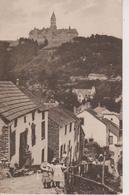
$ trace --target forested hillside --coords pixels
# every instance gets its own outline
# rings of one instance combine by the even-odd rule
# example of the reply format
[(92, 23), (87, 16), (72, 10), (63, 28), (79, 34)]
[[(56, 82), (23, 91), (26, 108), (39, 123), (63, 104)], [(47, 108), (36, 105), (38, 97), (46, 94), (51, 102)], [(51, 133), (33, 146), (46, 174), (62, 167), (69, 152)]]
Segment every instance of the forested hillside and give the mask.
[[(64, 43), (60, 47), (48, 49), (46, 48), (47, 42), (42, 45), (38, 45), (37, 43), (32, 40), (21, 38), (16, 46), (11, 46), (9, 42), (0, 42), (0, 80), (11, 80), (15, 82), (18, 77), (20, 81), (20, 84), (30, 88), (35, 94), (41, 98), (48, 96), (48, 100), (54, 93), (54, 95), (58, 101), (64, 102), (65, 105), (68, 104), (72, 106), (74, 97), (68, 103), (68, 97), (72, 97), (72, 93), (69, 91), (73, 87), (81, 87), (85, 88), (94, 85), (97, 93), (94, 102), (96, 106), (98, 102), (102, 102), (105, 97), (111, 97), (110, 106), (112, 101), (122, 93), (122, 82), (113, 82), (104, 81), (106, 82), (96, 81), (86, 81), (70, 87), (64, 85), (71, 83), (70, 82), (70, 76), (86, 76), (90, 73), (102, 73), (108, 76), (108, 78), (117, 76), (122, 74), (122, 40), (114, 37), (103, 35), (93, 35), (87, 38), (81, 37), (76, 37), (72, 42)], [(35, 90), (39, 85), (42, 86), (42, 90), (40, 91)], [(66, 97), (66, 100), (63, 98)]]
[[(73, 42), (70, 42), (63, 44), (59, 47), (52, 50), (40, 50), (42, 46), (38, 46), (37, 42), (28, 39), (20, 38), (19, 43), (16, 47), (9, 48), (8, 42), (0, 42), (0, 59), (1, 75), (3, 75), (3, 72), (12, 76), (19, 75), (19, 76), (25, 72), (24, 74), (27, 74), (28, 80), (32, 75), (34, 73), (36, 78), (43, 68), (50, 74), (54, 72), (61, 74), (64, 76), (79, 75), (86, 75), (90, 73), (103, 73), (109, 76), (113, 75), (116, 76), (122, 74), (122, 40), (114, 37), (103, 35), (92, 35), (91, 37), (87, 38), (82, 37), (78, 37), (74, 38)], [(43, 44), (42, 49), (44, 45)]]

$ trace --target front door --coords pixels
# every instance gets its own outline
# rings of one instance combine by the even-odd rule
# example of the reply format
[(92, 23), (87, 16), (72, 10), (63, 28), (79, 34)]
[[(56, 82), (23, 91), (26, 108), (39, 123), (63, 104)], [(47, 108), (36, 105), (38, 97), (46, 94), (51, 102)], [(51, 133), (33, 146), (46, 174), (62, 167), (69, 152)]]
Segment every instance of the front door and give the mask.
[(25, 157), (24, 159), (25, 153), (25, 149), (27, 145), (27, 130), (26, 130), (20, 134), (20, 141), (19, 154), (19, 166), (22, 167), (23, 166), (25, 162)]

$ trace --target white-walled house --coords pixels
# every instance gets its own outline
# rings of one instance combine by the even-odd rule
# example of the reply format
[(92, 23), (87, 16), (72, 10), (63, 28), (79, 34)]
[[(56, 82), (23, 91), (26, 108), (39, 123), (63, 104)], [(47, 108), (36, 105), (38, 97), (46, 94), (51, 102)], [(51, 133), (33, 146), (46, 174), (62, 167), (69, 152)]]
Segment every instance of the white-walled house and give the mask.
[(29, 149), (32, 155), (33, 165), (40, 165), (42, 161), (46, 161), (48, 152), (47, 150), (48, 138), (48, 112), (45, 107), (40, 108), (34, 103), (17, 87), (11, 82), (7, 81), (0, 81), (0, 143), (0, 147), (2, 147), (2, 150), (0, 150), (0, 158), (6, 158), (11, 164), (18, 163), (21, 167), (24, 163), (24, 157), (25, 147), (29, 144)]
[(119, 128), (119, 122), (120, 124), (119, 119), (119, 115), (114, 113), (111, 113), (107, 114), (109, 113), (104, 113), (103, 116), (103, 118), (105, 118), (111, 121), (117, 125)]
[(49, 114), (48, 131), (48, 157), (49, 155), (48, 161), (50, 162), (54, 157), (57, 158), (61, 159), (64, 152), (66, 152), (68, 157), (69, 157), (69, 161), (78, 160), (79, 158), (80, 138), (80, 122), (76, 116), (71, 112), (63, 108), (59, 107), (54, 107), (49, 110)]
[(95, 112), (94, 111), (89, 109), (90, 110), (85, 110), (77, 114), (77, 117), (80, 118), (82, 128), (85, 134), (85, 138), (88, 140), (92, 138), (95, 141), (102, 147), (107, 146), (114, 144), (117, 144), (119, 137), (119, 128), (113, 123), (107, 119), (102, 119), (102, 120), (98, 117), (97, 117)]
[(93, 99), (94, 95), (96, 94), (96, 90), (94, 86), (90, 87), (92, 88), (82, 89), (77, 89), (75, 88), (71, 91), (75, 94), (76, 94), (78, 102), (82, 103), (83, 100), (87, 101), (89, 99)]
[(119, 114), (114, 112), (109, 111), (109, 110), (104, 107), (99, 106), (94, 109), (94, 110), (97, 114), (98, 117), (103, 118), (107, 118), (107, 119), (112, 121), (114, 123), (119, 127), (119, 122), (120, 124), (119, 118)]

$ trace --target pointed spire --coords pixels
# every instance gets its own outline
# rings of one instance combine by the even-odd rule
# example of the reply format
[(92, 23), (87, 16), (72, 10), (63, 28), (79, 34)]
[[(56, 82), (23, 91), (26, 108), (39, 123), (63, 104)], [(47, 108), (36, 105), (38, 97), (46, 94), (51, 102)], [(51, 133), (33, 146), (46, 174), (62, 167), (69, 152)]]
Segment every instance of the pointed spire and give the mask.
[(54, 11), (53, 12), (51, 18), (56, 18)]
[(51, 22), (50, 26), (52, 29), (56, 29), (57, 28), (56, 25), (56, 17), (54, 11), (53, 12), (51, 18), (50, 24)]

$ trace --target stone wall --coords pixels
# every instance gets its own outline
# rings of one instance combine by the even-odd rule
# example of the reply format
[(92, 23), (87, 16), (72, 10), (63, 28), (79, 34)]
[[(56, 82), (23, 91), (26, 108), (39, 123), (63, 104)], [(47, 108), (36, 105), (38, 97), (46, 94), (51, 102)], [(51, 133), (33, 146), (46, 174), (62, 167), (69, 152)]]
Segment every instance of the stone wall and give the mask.
[(3, 125), (2, 129), (0, 129), (1, 132), (0, 137), (0, 160), (1, 160), (5, 159), (9, 161), (10, 160), (9, 155), (9, 134), (8, 136), (9, 132), (8, 127), (4, 126)]
[(48, 123), (48, 159), (49, 163), (51, 161), (53, 157), (59, 158), (59, 127), (54, 121), (49, 118)]

